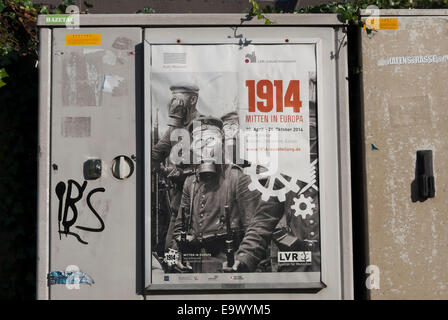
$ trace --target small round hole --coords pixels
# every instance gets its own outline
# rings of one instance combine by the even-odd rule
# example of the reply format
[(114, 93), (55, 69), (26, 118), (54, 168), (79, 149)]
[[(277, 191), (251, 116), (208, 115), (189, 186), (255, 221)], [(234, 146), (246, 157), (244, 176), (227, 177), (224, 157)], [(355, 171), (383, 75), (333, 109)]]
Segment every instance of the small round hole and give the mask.
[(118, 179), (123, 180), (128, 178), (133, 174), (134, 168), (134, 164), (132, 160), (128, 157), (124, 155), (119, 155), (121, 156), (118, 156), (113, 159), (111, 168), (113, 176)]

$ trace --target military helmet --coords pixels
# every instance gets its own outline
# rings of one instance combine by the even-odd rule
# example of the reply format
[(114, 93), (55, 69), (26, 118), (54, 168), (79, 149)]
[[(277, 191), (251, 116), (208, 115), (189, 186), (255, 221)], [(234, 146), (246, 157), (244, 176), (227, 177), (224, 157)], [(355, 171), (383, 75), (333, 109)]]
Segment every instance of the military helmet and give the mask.
[(182, 83), (177, 83), (173, 85), (170, 86), (170, 91), (171, 89), (172, 93), (193, 93), (198, 94), (199, 88), (197, 85), (190, 83), (184, 82), (180, 82)]

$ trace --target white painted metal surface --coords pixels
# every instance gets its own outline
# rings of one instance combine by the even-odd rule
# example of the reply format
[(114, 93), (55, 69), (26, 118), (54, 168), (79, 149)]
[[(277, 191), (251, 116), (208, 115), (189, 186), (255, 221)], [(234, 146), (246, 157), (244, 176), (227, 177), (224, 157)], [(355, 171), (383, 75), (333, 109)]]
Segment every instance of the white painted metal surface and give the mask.
[[(45, 16), (39, 16), (41, 44), (40, 61), (40, 100), (39, 227), (38, 298), (43, 299), (102, 299), (115, 298), (138, 299), (139, 273), (143, 267), (139, 261), (144, 253), (138, 250), (144, 245), (139, 242), (137, 219), (141, 205), (136, 201), (138, 192), (136, 176), (144, 173), (137, 170), (129, 179), (119, 180), (113, 177), (110, 166), (116, 156), (125, 155), (130, 157), (138, 153), (138, 144), (144, 129), (136, 127), (136, 119), (142, 114), (136, 111), (142, 108), (139, 86), (143, 80), (141, 69), (136, 73), (136, 66), (141, 67), (135, 46), (141, 44), (144, 33), (147, 47), (150, 43), (175, 43), (178, 38), (187, 43), (235, 43), (233, 26), (241, 25), (242, 15), (81, 15), (81, 28), (77, 30), (45, 25)], [(326, 221), (321, 232), (323, 236), (323, 279), (327, 287), (316, 294), (284, 293), (224, 294), (212, 296), (217, 299), (353, 299), (353, 285), (351, 239), (351, 211), (347, 84), (347, 58), (341, 24), (335, 15), (271, 15), (271, 19), (278, 23), (273, 26), (263, 26), (264, 21), (255, 19), (243, 23), (251, 26), (246, 28), (239, 27), (238, 31), (258, 43), (284, 43), (287, 38), (292, 43), (316, 43), (318, 47), (318, 77), (319, 125), (319, 139), (321, 166), (320, 174), (323, 204), (322, 213)], [(65, 182), (67, 191), (69, 178), (83, 184), (83, 163), (90, 158), (102, 159), (103, 175), (99, 180), (88, 180), (82, 199), (76, 203), (80, 215), (70, 230), (79, 233), (86, 245), (81, 243), (73, 236), (63, 234), (59, 240), (58, 227), (59, 199), (55, 191), (58, 182)], [(79, 289), (70, 290), (64, 285), (46, 285), (48, 271), (64, 270), (69, 265), (75, 265), (95, 280), (92, 286), (81, 284)], [(101, 34), (101, 45), (66, 46), (65, 39), (66, 34)], [(106, 191), (93, 193), (91, 203), (103, 220), (106, 228), (101, 232), (87, 232), (76, 228), (77, 225), (99, 228), (99, 222), (87, 204), (86, 196), (92, 189), (104, 187)], [(114, 48), (114, 41), (121, 37), (132, 40), (119, 42), (118, 48), (130, 43), (132, 47), (125, 50)], [(151, 296), (146, 297), (157, 299), (185, 298), (185, 296)], [(84, 68), (86, 75), (82, 80), (76, 75), (77, 68)], [(210, 295), (188, 295), (192, 299), (210, 298)], [(146, 161), (145, 166), (149, 168), (149, 159), (142, 156), (136, 161)], [(91, 89), (90, 94), (82, 88), (83, 84)], [(122, 81), (126, 81), (126, 91), (122, 90)], [(150, 142), (146, 141), (146, 154)], [(80, 80), (75, 86), (71, 81)], [(140, 27), (151, 27), (144, 31)], [(147, 89), (149, 78), (145, 78)]]
[[(116, 179), (112, 173), (113, 158), (123, 155), (131, 158), (136, 152), (135, 46), (141, 42), (141, 28), (83, 28), (78, 30), (58, 29), (53, 31), (52, 56), (51, 178), (50, 191), (50, 256), (49, 271), (65, 271), (67, 266), (74, 265), (93, 279), (93, 285), (80, 284), (78, 289), (70, 289), (63, 285), (51, 285), (50, 289), (50, 299), (123, 299), (138, 298), (136, 291), (136, 263), (137, 259), (136, 244), (136, 171), (127, 179)], [(66, 45), (66, 36), (78, 34), (101, 35), (101, 45)], [(100, 179), (88, 180), (85, 176), (84, 163), (90, 159), (100, 159), (102, 165)], [(65, 187), (65, 193), (60, 198), (57, 189)], [(89, 227), (92, 232), (78, 227)], [(100, 230), (103, 223), (105, 230)]]
[[(229, 26), (248, 25), (259, 26), (265, 24), (265, 20), (254, 17), (250, 18), (246, 15), (240, 14), (89, 14), (85, 15), (80, 15), (80, 26), (145, 26), (149, 27), (156, 26), (190, 26), (194, 25), (199, 26), (210, 26), (214, 25)], [(275, 22), (274, 27), (278, 25), (287, 25), (302, 26), (306, 25), (321, 26), (333, 26), (342, 25), (336, 14), (265, 14), (271, 21)], [(46, 26), (45, 19), (46, 15), (40, 15), (38, 19), (38, 26), (42, 27)], [(54, 27), (65, 27), (60, 25)]]

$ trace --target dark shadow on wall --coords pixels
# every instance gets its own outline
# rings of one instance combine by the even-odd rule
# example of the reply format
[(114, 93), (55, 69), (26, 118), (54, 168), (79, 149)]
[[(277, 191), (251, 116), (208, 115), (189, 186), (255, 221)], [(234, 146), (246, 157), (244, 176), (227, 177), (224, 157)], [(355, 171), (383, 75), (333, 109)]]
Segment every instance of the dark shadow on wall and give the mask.
[(136, 294), (144, 295), (145, 273), (145, 214), (144, 210), (145, 202), (144, 184), (145, 180), (144, 167), (145, 160), (144, 143), (144, 121), (145, 117), (144, 110), (144, 54), (143, 43), (139, 43), (135, 48), (135, 55), (136, 59), (135, 66), (135, 79), (136, 83), (135, 87), (136, 101), (136, 107), (135, 111), (136, 117), (136, 175), (137, 179), (136, 196), (136, 281)]
[(414, 203), (420, 201), (418, 202), (422, 202), (426, 200), (426, 199), (421, 196), (419, 191), (418, 176), (419, 178), (418, 167), (418, 159), (416, 159), (415, 164), (415, 175), (414, 179), (411, 183), (411, 201)]
[(362, 78), (361, 35), (362, 29), (358, 27), (348, 27), (348, 34), (349, 93), (350, 127), (350, 133), (352, 192), (352, 215), (353, 237), (354, 289), (354, 296), (356, 300), (364, 300), (369, 299), (369, 293), (366, 287), (365, 282), (367, 278), (366, 272), (366, 268), (369, 264), (368, 259), (368, 235), (366, 199), (365, 185), (366, 181), (365, 174), (365, 165), (364, 156), (365, 152), (364, 141), (364, 126), (362, 88)]
[(298, 0), (276, 0), (275, 3), (275, 8), (284, 12), (290, 12), (294, 10), (298, 2)]
[[(99, 0), (88, 0), (87, 2), (94, 6), (89, 9), (89, 13), (97, 14), (104, 13), (134, 13), (147, 7), (154, 9), (156, 13), (246, 13), (250, 10), (251, 6), (248, 0), (135, 0), (121, 1)], [(290, 12), (295, 9), (327, 3), (334, 2), (334, 0), (258, 0), (261, 8), (268, 6), (286, 12)], [(60, 4), (62, 0), (43, 0), (39, 1), (36, 0), (33, 2), (46, 4), (49, 8), (53, 8)], [(84, 0), (73, 0), (73, 3), (79, 7), (81, 12), (85, 10)]]
[(0, 69), (4, 67), (9, 75), (5, 80), (7, 84), (0, 89), (0, 218), (0, 300), (9, 299), (35, 299), (36, 241), (37, 173), (37, 117), (38, 74), (34, 58), (30, 57), (21, 57), (16, 54), (0, 57)]

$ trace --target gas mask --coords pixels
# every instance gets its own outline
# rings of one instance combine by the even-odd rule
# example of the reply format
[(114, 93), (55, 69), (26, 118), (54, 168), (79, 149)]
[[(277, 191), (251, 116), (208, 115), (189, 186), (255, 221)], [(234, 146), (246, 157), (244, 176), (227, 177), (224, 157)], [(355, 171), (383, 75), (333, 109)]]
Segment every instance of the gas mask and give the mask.
[(227, 163), (237, 163), (237, 152), (240, 151), (236, 149), (237, 145), (236, 141), (238, 134), (239, 128), (239, 124), (238, 115), (235, 111), (230, 113), (220, 118), (223, 122), (224, 146), (224, 155)]
[(218, 165), (222, 164), (222, 148), (223, 150), (222, 141), (223, 138), (222, 133), (222, 123), (219, 119), (211, 117), (201, 117), (192, 122), (192, 145), (191, 145), (194, 163), (198, 164), (197, 171), (201, 177), (213, 175), (218, 172)]
[(236, 144), (236, 137), (238, 133), (239, 127), (238, 121), (225, 121), (223, 127), (223, 131), (226, 143), (227, 144), (232, 145)]
[(172, 97), (168, 105), (168, 117), (169, 115), (168, 124), (169, 126), (178, 127), (183, 127), (188, 124), (191, 120), (192, 114), (195, 110), (196, 104), (198, 97), (197, 93), (183, 92), (173, 92)]

